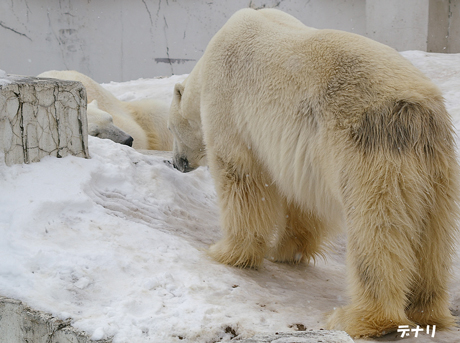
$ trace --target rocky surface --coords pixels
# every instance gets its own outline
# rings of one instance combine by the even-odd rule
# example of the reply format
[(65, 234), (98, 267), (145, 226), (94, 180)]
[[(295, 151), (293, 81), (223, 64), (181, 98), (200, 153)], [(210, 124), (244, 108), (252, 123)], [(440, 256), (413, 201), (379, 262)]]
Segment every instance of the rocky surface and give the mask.
[(63, 157), (69, 155), (89, 158), (88, 148), (86, 108), (86, 91), (82, 84), (78, 82), (7, 75), (0, 78), (0, 153), (4, 152), (6, 165), (36, 162), (45, 156)]

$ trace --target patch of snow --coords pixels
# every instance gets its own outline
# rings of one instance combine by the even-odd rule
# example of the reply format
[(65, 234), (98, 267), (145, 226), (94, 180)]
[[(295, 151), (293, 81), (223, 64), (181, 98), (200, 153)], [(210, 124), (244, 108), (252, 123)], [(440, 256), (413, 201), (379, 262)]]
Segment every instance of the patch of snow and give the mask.
[(9, 80), (8, 76), (5, 71), (0, 69), (0, 86), (4, 86), (11, 83), (11, 80)]

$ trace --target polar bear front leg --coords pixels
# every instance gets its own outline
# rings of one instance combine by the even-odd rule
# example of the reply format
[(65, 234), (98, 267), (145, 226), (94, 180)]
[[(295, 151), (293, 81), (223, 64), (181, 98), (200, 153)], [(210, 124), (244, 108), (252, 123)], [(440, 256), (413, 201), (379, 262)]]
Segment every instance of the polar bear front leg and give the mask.
[(284, 223), (283, 219), (284, 215), (281, 198), (277, 191), (261, 168), (251, 161), (245, 165), (241, 163), (238, 164), (226, 161), (218, 157), (214, 158), (208, 154), (210, 168), (214, 178), (219, 201), (222, 228), (224, 235), (223, 239), (211, 247), (209, 252), (212, 257), (219, 262), (240, 267), (256, 267), (260, 266), (266, 253), (268, 243), (273, 237), (275, 229), (279, 223)]

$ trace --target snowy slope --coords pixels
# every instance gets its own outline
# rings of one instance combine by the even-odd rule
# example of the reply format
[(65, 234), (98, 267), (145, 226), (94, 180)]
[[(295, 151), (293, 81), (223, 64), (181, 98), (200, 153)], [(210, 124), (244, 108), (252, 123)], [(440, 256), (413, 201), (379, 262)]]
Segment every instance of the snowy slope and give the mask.
[[(74, 327), (87, 331), (95, 339), (113, 337), (115, 343), (174, 342), (204, 342), (227, 341), (234, 336), (249, 337), (256, 333), (294, 330), (302, 324), (307, 330), (324, 328), (324, 313), (346, 303), (345, 237), (338, 237), (336, 249), (328, 255), (327, 261), (318, 261), (316, 265), (289, 266), (266, 261), (260, 270), (241, 270), (216, 263), (207, 256), (206, 248), (220, 237), (218, 210), (213, 182), (206, 168), (200, 168), (192, 173), (181, 174), (163, 162), (164, 158), (142, 154), (128, 147), (90, 137), (89, 146), (92, 160), (70, 157), (61, 159), (47, 158), (33, 165), (0, 166), (0, 294), (19, 299), (37, 309), (47, 311), (61, 318), (72, 317)], [(445, 55), (411, 51), (402, 53), (437, 83), (444, 92), (448, 109), (453, 116), (458, 131), (460, 127), (460, 55)], [(185, 79), (183, 75), (160, 79), (143, 79), (120, 83), (110, 83), (103, 86), (122, 100), (130, 101), (151, 97), (171, 101), (173, 85)], [(457, 329), (452, 332), (437, 332), (434, 338), (422, 333), (416, 338), (408, 338), (403, 342), (459, 342), (460, 333)], [(460, 312), (460, 265), (458, 261), (454, 267), (455, 279), (451, 287), (453, 311)], [(401, 334), (396, 333), (376, 341), (390, 340)]]

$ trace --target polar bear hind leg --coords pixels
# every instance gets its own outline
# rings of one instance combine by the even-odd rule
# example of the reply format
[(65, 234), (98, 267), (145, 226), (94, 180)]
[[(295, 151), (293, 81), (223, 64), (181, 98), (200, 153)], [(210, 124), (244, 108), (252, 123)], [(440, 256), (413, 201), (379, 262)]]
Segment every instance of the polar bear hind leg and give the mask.
[[(400, 102), (393, 110), (396, 115), (379, 116), (372, 112), (362, 118), (366, 124), (352, 131), (354, 146), (345, 155), (344, 166), (343, 194), (348, 231), (347, 255), (349, 272), (351, 304), (335, 311), (328, 320), (329, 328), (346, 330), (353, 337), (378, 336), (396, 330), (399, 325), (436, 325), (441, 328), (453, 325), (454, 320), (448, 309), (447, 282), (453, 249), (452, 237), (456, 230), (455, 221), (458, 211), (457, 204), (457, 168), (454, 145), (448, 117), (441, 108), (429, 109), (430, 104), (420, 105)], [(405, 136), (395, 134), (394, 130), (406, 132)]]
[(329, 328), (344, 330), (353, 337), (372, 337), (395, 331), (399, 325), (409, 325), (413, 324), (407, 317), (404, 310), (408, 304), (407, 296), (416, 271), (416, 258), (414, 248), (418, 244), (420, 233), (414, 227), (412, 220), (405, 212), (404, 198), (397, 188), (402, 179), (398, 174), (397, 166), (383, 166), (377, 163), (361, 161), (361, 165), (353, 171), (348, 173), (349, 180), (346, 188), (351, 191), (345, 196), (346, 215), (348, 228), (347, 259), (350, 298), (350, 305), (335, 310), (328, 321)]
[(458, 172), (450, 167), (456, 164), (448, 160), (456, 157), (446, 152), (437, 156), (433, 163), (437, 170), (435, 176), (431, 181), (433, 185), (432, 200), (429, 210), (429, 215), (425, 224), (426, 229), (420, 246), (416, 251), (418, 263), (418, 270), (409, 295), (409, 305), (406, 311), (409, 318), (420, 325), (435, 325), (439, 328), (446, 328), (455, 326), (455, 320), (448, 307), (449, 299), (447, 287), (449, 283), (449, 276), (451, 272), (446, 266), (450, 266), (452, 258), (455, 254), (453, 243), (455, 239), (453, 235), (454, 230), (449, 230), (457, 225), (454, 215), (457, 211), (454, 205), (457, 200), (456, 195)]

